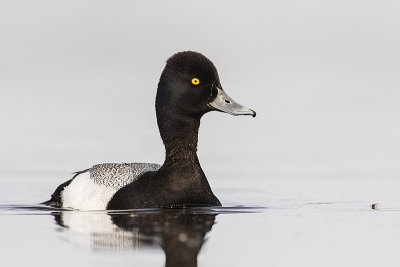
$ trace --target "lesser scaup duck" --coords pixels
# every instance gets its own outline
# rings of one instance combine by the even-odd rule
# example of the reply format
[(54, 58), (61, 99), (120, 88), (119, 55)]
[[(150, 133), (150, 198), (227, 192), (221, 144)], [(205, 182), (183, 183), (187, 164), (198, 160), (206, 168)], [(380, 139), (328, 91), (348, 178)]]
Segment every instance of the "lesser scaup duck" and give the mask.
[(201, 167), (196, 153), (200, 120), (205, 113), (215, 110), (235, 115), (247, 115), (256, 116), (256, 112), (239, 104), (226, 94), (221, 85), (217, 70), (212, 62), (200, 53), (189, 51), (185, 51), (176, 54), (169, 58), (159, 80), (156, 98), (156, 115), (160, 134), (166, 150), (166, 157), (163, 165), (144, 163), (98, 164), (89, 169), (76, 173), (73, 178), (57, 187), (50, 200), (43, 203), (51, 206), (84, 210), (89, 210), (151, 208), (160, 208), (190, 206), (220, 206), (221, 204), (217, 197), (213, 194), (206, 177)]

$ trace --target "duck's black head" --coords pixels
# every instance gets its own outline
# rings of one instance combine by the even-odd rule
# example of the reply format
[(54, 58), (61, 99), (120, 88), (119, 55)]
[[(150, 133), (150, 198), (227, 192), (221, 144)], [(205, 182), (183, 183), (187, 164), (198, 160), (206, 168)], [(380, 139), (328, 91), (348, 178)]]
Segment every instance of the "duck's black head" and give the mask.
[[(217, 69), (211, 61), (201, 54), (196, 52), (187, 51), (176, 54), (169, 58), (160, 78), (158, 86), (156, 101), (156, 111), (158, 124), (161, 136), (166, 147), (167, 155), (171, 155), (186, 156), (187, 152), (194, 156), (197, 146), (198, 130), (200, 122), (200, 118), (206, 113), (213, 110), (224, 112), (234, 115), (257, 115), (254, 111), (239, 104), (229, 97), (222, 88), (218, 75)], [(182, 149), (187, 151), (182, 153)]]
[(165, 67), (161, 75), (158, 87), (156, 102), (157, 116), (167, 113), (177, 117), (188, 117), (199, 118), (207, 112), (214, 110), (225, 112), (234, 115), (250, 115), (255, 116), (255, 112), (237, 103), (226, 94), (222, 88), (216, 67), (211, 61), (200, 53), (189, 51), (185, 51), (176, 54), (169, 58)]

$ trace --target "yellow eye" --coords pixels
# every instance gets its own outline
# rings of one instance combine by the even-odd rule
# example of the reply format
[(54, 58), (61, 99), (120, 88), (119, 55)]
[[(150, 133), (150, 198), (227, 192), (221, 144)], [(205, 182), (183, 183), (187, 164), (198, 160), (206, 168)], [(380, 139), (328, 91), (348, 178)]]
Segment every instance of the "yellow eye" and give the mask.
[(194, 78), (190, 81), (193, 83), (191, 84), (198, 85), (200, 82), (198, 78)]

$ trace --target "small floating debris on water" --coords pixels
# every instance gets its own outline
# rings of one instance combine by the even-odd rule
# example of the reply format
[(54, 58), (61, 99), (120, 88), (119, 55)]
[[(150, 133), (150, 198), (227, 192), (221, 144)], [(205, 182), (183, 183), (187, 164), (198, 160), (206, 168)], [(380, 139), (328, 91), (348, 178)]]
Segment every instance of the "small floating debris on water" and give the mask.
[(378, 204), (380, 203), (374, 203), (371, 205), (371, 209), (376, 210), (378, 210)]

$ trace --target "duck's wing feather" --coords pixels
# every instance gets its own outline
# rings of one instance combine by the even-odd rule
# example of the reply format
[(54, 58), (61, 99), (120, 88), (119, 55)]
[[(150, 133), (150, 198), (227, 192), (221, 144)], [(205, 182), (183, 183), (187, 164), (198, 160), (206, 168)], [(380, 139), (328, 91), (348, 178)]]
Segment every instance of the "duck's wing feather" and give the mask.
[(157, 171), (161, 167), (159, 164), (151, 163), (106, 163), (102, 164), (94, 165), (90, 170), (90, 178), (94, 180), (95, 183), (109, 187), (111, 187), (117, 190), (131, 183), (144, 173), (151, 171)]
[[(154, 163), (104, 163), (95, 165), (92, 168), (74, 173), (74, 176), (69, 180), (58, 186), (52, 195), (50, 200), (42, 203), (42, 204), (60, 208), (63, 207), (63, 201), (62, 196), (65, 190), (74, 188), (80, 181), (80, 179), (85, 179), (87, 178), (81, 177), (78, 175), (89, 172), (90, 178), (96, 184), (101, 187), (93, 187), (93, 190), (97, 190), (103, 188), (109, 188), (116, 192), (116, 191), (138, 179), (142, 174), (151, 171), (156, 171), (162, 166)], [(97, 192), (97, 194), (102, 194), (101, 192)], [(109, 190), (104, 190), (108, 192)]]

